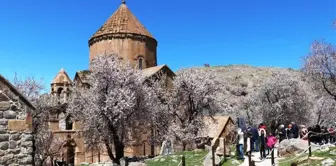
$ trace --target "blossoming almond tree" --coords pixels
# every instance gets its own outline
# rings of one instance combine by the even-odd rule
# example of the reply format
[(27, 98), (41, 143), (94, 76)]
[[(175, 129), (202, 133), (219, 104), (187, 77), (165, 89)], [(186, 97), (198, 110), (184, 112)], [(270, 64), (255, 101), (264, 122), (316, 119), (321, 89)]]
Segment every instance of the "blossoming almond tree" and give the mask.
[(167, 138), (169, 129), (170, 121), (170, 119), (168, 107), (168, 97), (167, 99), (170, 89), (171, 91), (171, 87), (168, 87), (168, 82), (169, 80), (166, 74), (162, 72), (160, 72), (156, 74), (155, 73), (154, 77), (148, 78), (144, 78), (146, 79), (144, 89), (145, 87), (146, 95), (147, 106), (151, 111), (151, 115), (150, 120), (149, 127), (152, 133), (149, 138), (149, 142), (152, 146), (155, 144), (159, 144)]
[(336, 118), (335, 110), (336, 106), (336, 101), (334, 100), (329, 96), (323, 96), (316, 101), (318, 102), (315, 102), (315, 112), (317, 119), (316, 124), (327, 126), (332, 126), (336, 124), (335, 120)]
[(203, 72), (196, 69), (186, 69), (177, 73), (177, 74), (173, 81), (173, 86), (168, 96), (168, 105), (170, 113), (172, 117), (172, 124), (170, 127), (171, 135), (175, 136), (176, 139), (182, 143), (183, 150), (185, 150), (187, 144), (194, 140), (194, 138), (198, 136), (200, 129), (204, 126), (202, 119), (203, 115), (213, 115), (218, 112), (226, 110), (219, 99), (218, 101), (219, 91), (219, 85), (216, 81), (216, 77), (209, 72)]
[(61, 111), (66, 111), (66, 105), (60, 102), (59, 98), (48, 94), (44, 94), (39, 97), (36, 101), (37, 101), (35, 105), (36, 109), (33, 115), (33, 142), (34, 150), (35, 156), (34, 154), (35, 165), (46, 165), (49, 159), (51, 164), (55, 158), (61, 156), (61, 150), (64, 144), (64, 142), (57, 137), (49, 127), (49, 121), (52, 120), (53, 115), (57, 114)]
[(82, 124), (83, 134), (86, 144), (96, 144), (98, 139), (104, 144), (110, 158), (114, 162), (120, 164), (119, 160), (124, 156), (124, 148), (130, 141), (135, 134), (134, 132), (142, 132), (139, 128), (143, 127), (142, 129), (147, 125), (153, 115), (148, 106), (148, 95), (144, 87), (144, 79), (138, 70), (134, 69), (127, 64), (123, 63), (119, 60), (117, 55), (102, 55), (97, 57), (91, 62), (90, 67), (91, 73), (89, 76), (90, 89), (83, 89), (80, 87), (75, 87), (71, 96), (71, 100), (69, 102), (69, 109), (72, 115)]
[(290, 123), (288, 122), (294, 121), (298, 124), (309, 124), (309, 116), (311, 111), (312, 103), (312, 96), (309, 92), (311, 91), (309, 86), (305, 83), (295, 77), (292, 77), (285, 71), (273, 75), (275, 76), (269, 79), (252, 95), (246, 100), (250, 100), (245, 103), (247, 109), (247, 114), (249, 118), (258, 118), (250, 120), (255, 124), (258, 120), (260, 124), (261, 120), (262, 121), (269, 125), (273, 131), (281, 124)]
[[(311, 46), (311, 50), (308, 55), (304, 57), (303, 71), (308, 75), (315, 79), (315, 80), (317, 84), (321, 88), (336, 101), (336, 46), (331, 44), (324, 41), (314, 41), (312, 45)], [(334, 27), (336, 28), (336, 20), (334, 23)]]

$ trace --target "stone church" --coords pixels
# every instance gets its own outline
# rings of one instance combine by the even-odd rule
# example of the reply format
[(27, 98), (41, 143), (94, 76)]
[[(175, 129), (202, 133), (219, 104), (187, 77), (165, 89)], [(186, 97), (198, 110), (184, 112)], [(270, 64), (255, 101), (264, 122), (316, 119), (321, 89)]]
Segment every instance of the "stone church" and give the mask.
[[(119, 55), (123, 61), (127, 61), (134, 67), (139, 69), (144, 76), (151, 77), (160, 72), (166, 73), (170, 81), (174, 74), (167, 65), (157, 65), (157, 48), (158, 42), (153, 36), (140, 22), (132, 13), (126, 5), (125, 1), (122, 1), (121, 5), (93, 35), (88, 41), (89, 49), (89, 60), (91, 61), (95, 56), (103, 54), (110, 55), (110, 54)], [(93, 163), (107, 161), (109, 160), (107, 153), (104, 149), (94, 150), (86, 149), (83, 140), (78, 133), (80, 132), (80, 125), (74, 121), (72, 121), (70, 116), (62, 111), (57, 115), (49, 120), (50, 127), (58, 138), (68, 142), (64, 148), (59, 159), (75, 165), (77, 165), (83, 162)], [(54, 78), (51, 83), (51, 94), (61, 97), (65, 102), (70, 94), (72, 86), (88, 86), (87, 75), (90, 74), (90, 70), (85, 70), (76, 72), (74, 79), (70, 78), (65, 70), (61, 69)], [(156, 155), (159, 153), (161, 145), (150, 145), (144, 135), (143, 140), (134, 141), (131, 146), (125, 148), (125, 156), (139, 156)]]

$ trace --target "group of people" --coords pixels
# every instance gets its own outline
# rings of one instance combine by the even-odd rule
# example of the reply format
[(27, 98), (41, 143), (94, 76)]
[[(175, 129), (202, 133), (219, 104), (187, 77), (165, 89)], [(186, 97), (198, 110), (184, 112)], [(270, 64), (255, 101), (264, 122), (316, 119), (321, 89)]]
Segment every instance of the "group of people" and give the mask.
[(324, 126), (321, 127), (320, 125), (316, 125), (312, 127), (307, 128), (309, 129), (307, 130), (312, 133), (309, 134), (310, 141), (316, 144), (321, 144), (319, 145), (325, 144), (332, 143), (330, 144), (335, 144), (336, 142), (336, 132), (333, 126), (332, 126), (328, 128)]
[[(324, 144), (329, 143), (336, 144), (336, 131), (333, 126), (329, 128), (317, 125), (313, 127), (306, 128), (306, 126), (302, 125), (298, 126), (295, 122), (291, 122), (286, 128), (285, 125), (281, 125), (275, 130), (268, 129), (264, 123), (260, 123), (257, 128), (253, 127), (242, 128), (238, 128), (237, 133), (237, 145), (238, 159), (244, 160), (244, 154), (251, 152), (260, 152), (261, 159), (263, 159), (273, 150), (274, 146), (278, 141), (280, 142), (286, 139), (299, 139), (306, 140), (310, 139), (311, 142), (318, 144)], [(276, 133), (272, 133), (273, 130)]]
[[(273, 149), (278, 140), (277, 139), (272, 132), (268, 132), (265, 124), (261, 123), (262, 124), (259, 124), (258, 128), (248, 127), (246, 131), (241, 130), (243, 129), (238, 128), (238, 133), (237, 131), (238, 137), (237, 147), (238, 155), (238, 159), (243, 160), (244, 160), (244, 151), (248, 153), (255, 152), (260, 152), (261, 159), (264, 159)], [(245, 149), (244, 147), (245, 144)], [(267, 150), (267, 155), (266, 153)]]
[(286, 129), (285, 126), (283, 124), (278, 127), (280, 128), (276, 130), (276, 134), (277, 134), (279, 138), (279, 142), (280, 142), (285, 139), (300, 138), (298, 137), (303, 138), (308, 132), (308, 131), (303, 124), (302, 126), (301, 124), (300, 129), (295, 122), (291, 122)]
[(277, 132), (279, 136), (280, 142), (285, 139), (299, 138), (304, 140), (308, 140), (309, 137), (310, 141), (316, 144), (325, 144), (329, 143), (334, 144), (336, 143), (336, 132), (333, 126), (332, 126), (328, 128), (324, 126), (317, 125), (310, 127), (306, 128), (303, 124), (299, 127), (293, 122), (287, 127), (289, 128), (285, 128), (284, 125), (280, 125), (278, 132)]
[[(248, 129), (248, 134), (249, 132), (251, 136), (250, 139), (251, 137), (250, 143), (251, 141), (251, 147), (250, 152), (254, 152), (252, 151), (258, 152), (259, 150), (260, 154), (260, 158), (262, 159), (266, 158), (266, 157), (273, 149), (278, 140), (273, 133), (269, 130), (267, 130), (266, 124), (260, 123), (258, 127), (258, 129), (250, 127)], [(267, 150), (267, 155), (266, 153)]]

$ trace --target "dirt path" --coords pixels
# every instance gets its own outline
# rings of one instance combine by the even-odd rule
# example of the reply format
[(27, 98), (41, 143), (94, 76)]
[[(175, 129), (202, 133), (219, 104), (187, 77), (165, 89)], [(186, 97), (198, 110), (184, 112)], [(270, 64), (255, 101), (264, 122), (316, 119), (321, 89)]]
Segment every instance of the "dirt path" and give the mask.
[[(262, 161), (260, 159), (260, 152), (253, 152), (252, 155), (252, 160), (256, 161), (255, 162), (255, 165), (258, 166), (272, 166), (271, 161), (271, 155), (267, 156), (267, 159), (266, 159)], [(248, 156), (245, 156), (245, 160), (244, 161), (240, 166), (249, 166), (248, 160)], [(275, 163), (277, 163), (277, 159), (278, 161), (279, 159), (277, 156), (277, 149), (275, 149), (274, 152), (275, 159)]]

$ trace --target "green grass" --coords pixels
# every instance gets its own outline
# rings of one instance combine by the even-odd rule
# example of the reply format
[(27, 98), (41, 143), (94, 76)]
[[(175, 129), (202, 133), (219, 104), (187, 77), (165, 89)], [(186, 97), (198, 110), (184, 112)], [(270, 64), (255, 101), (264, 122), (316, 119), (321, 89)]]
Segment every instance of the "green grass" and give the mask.
[[(201, 166), (203, 165), (203, 161), (206, 156), (208, 153), (208, 151), (187, 151), (183, 152), (177, 153), (173, 155), (163, 156), (159, 156), (151, 160), (149, 160), (146, 162), (147, 166), (178, 166), (178, 165), (182, 159), (182, 155), (184, 155), (186, 160), (186, 165), (189, 166)], [(232, 163), (233, 160), (235, 160), (235, 158), (232, 158), (228, 157), (227, 160), (222, 166), (233, 166)], [(239, 163), (241, 163), (240, 160)]]
[[(231, 157), (233, 158), (230, 157), (226, 159), (228, 160), (221, 165), (224, 166), (236, 166), (232, 164), (232, 161), (236, 160), (236, 158), (237, 157)], [(243, 162), (241, 160), (237, 160), (239, 162), (238, 166), (239, 165)]]
[[(308, 153), (305, 153), (300, 156), (296, 157), (294, 160), (293, 158), (295, 157), (290, 157), (283, 159), (279, 161), (280, 163), (279, 166), (290, 166), (291, 163), (294, 162), (298, 163), (298, 165), (303, 165), (316, 166), (321, 165), (321, 162), (326, 159), (329, 158), (336, 160), (336, 155), (329, 154), (331, 153), (329, 152), (336, 150), (336, 148), (329, 148), (329, 150), (324, 152), (319, 151), (313, 152), (312, 153), (312, 157), (318, 157), (322, 158), (320, 160), (316, 159), (308, 158)], [(283, 161), (287, 161), (288, 160), (290, 160), (288, 163)], [(292, 161), (290, 159), (293, 159)], [(281, 162), (284, 162), (282, 164)], [(335, 166), (336, 166), (336, 164), (334, 165)]]
[(202, 166), (203, 160), (205, 156), (206, 156), (208, 152), (206, 151), (187, 151), (183, 152), (177, 153), (173, 155), (164, 156), (160, 156), (146, 162), (147, 166), (177, 166), (180, 162), (182, 159), (182, 155), (184, 155), (186, 160), (186, 165), (198, 166)]

